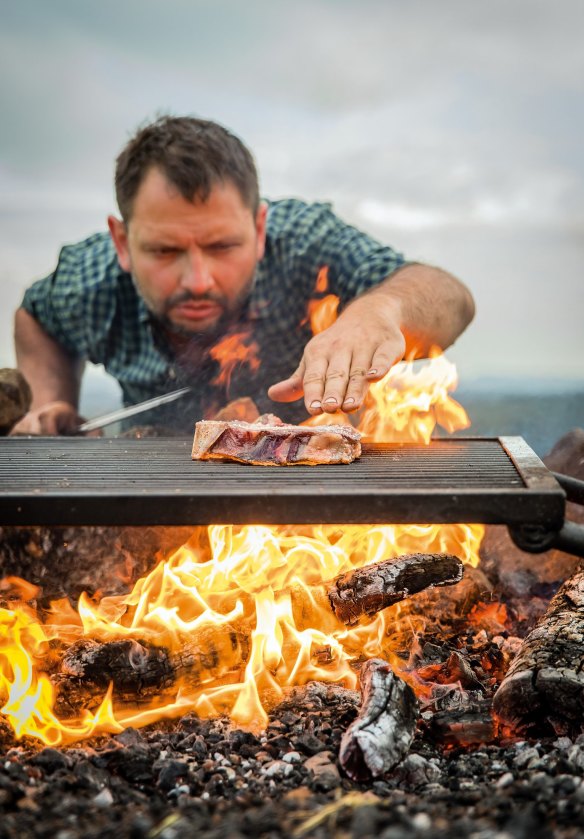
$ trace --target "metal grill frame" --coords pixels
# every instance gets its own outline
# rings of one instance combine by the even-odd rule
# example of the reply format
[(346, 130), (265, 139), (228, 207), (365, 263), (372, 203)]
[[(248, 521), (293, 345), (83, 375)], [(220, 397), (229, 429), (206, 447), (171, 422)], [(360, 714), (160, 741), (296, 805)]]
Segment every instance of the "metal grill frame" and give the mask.
[[(233, 463), (190, 461), (191, 438), (146, 438), (139, 440), (113, 438), (12, 438), (0, 439), (0, 525), (95, 525), (116, 526), (235, 524), (360, 524), (470, 523), (503, 524), (513, 527), (535, 526), (553, 534), (563, 527), (566, 495), (554, 477), (521, 437), (478, 438), (463, 437), (435, 440), (428, 446), (377, 444), (364, 445), (362, 459), (350, 465), (311, 467), (262, 468)], [(496, 465), (480, 452), (497, 451)]]

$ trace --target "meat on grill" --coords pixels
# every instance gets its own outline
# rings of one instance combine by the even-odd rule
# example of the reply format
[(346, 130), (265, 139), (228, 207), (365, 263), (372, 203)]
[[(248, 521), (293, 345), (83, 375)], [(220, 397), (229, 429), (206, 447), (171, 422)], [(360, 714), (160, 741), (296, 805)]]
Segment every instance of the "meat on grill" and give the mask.
[(277, 417), (268, 413), (252, 423), (240, 421), (221, 421), (209, 420), (196, 423), (192, 454), (192, 459), (202, 460), (221, 459), (265, 466), (290, 465), (309, 465), (350, 463), (361, 454), (360, 433), (352, 427), (335, 425), (315, 427), (308, 427), (285, 424)]

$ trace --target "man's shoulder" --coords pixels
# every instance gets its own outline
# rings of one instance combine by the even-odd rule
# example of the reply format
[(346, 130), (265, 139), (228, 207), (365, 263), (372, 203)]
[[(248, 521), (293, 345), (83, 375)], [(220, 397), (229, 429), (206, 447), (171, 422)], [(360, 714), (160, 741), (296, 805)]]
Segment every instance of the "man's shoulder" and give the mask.
[(321, 217), (331, 215), (332, 211), (330, 202), (309, 202), (296, 198), (283, 198), (275, 200), (267, 200), (268, 207), (267, 226), (267, 234), (275, 239), (279, 236), (297, 232), (312, 225)]
[(61, 276), (65, 274), (84, 286), (108, 284), (117, 281), (121, 271), (114, 246), (109, 233), (105, 232), (100, 232), (91, 235), (78, 242), (63, 246), (59, 256), (58, 272)]

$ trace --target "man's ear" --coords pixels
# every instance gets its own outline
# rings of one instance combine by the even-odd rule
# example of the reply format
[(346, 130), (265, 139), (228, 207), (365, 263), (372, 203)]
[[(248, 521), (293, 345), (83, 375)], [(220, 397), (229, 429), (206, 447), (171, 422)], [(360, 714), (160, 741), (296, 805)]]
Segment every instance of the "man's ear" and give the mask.
[(126, 225), (123, 221), (110, 214), (107, 219), (109, 231), (115, 247), (120, 265), (124, 271), (130, 272), (131, 268), (128, 241), (128, 233)]
[(258, 261), (262, 259), (265, 251), (266, 231), (266, 227), (268, 207), (267, 203), (261, 202), (258, 209), (255, 222), (257, 238), (257, 257)]

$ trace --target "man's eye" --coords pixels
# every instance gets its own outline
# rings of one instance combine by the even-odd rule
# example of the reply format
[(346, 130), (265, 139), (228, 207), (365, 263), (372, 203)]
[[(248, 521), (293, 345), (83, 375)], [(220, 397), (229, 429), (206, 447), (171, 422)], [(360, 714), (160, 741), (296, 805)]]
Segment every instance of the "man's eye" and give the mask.
[(178, 248), (166, 247), (160, 247), (158, 248), (152, 248), (150, 252), (157, 256), (162, 256), (175, 254), (178, 252)]
[(210, 250), (220, 252), (224, 251), (228, 251), (236, 247), (235, 243), (225, 242), (219, 242), (211, 245), (209, 247)]

